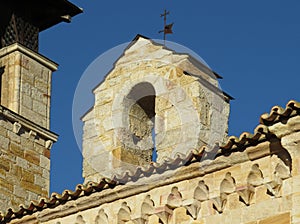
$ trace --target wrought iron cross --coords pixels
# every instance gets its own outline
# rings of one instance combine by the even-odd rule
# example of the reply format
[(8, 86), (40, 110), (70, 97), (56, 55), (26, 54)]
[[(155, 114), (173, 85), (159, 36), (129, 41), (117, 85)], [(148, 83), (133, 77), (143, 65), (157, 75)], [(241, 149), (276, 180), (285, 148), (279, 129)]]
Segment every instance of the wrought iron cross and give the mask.
[(174, 23), (168, 24), (167, 23), (167, 15), (168, 15), (171, 13), (165, 9), (163, 14), (160, 15), (160, 17), (164, 17), (164, 30), (159, 31), (159, 33), (162, 33), (163, 31), (164, 35), (164, 44), (165, 46), (166, 34), (171, 34), (173, 33), (172, 28)]

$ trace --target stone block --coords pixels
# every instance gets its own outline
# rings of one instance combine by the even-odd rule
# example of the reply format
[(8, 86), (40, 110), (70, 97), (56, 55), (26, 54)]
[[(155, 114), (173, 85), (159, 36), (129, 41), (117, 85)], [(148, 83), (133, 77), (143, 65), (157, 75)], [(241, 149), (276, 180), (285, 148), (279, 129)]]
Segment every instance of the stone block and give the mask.
[(13, 184), (10, 183), (5, 179), (0, 178), (0, 189), (4, 188), (5, 189), (9, 192), (11, 192), (12, 194), (13, 190)]
[(187, 211), (184, 207), (180, 207), (175, 209), (174, 210), (171, 217), (170, 222), (170, 223), (177, 224), (177, 223), (188, 224), (193, 220), (191, 216), (187, 215)]
[(25, 181), (30, 183), (34, 183), (34, 174), (26, 170), (22, 169), (21, 176), (22, 181)]
[(22, 97), (22, 105), (28, 108), (28, 109), (32, 109), (33, 107), (33, 101), (31, 97), (25, 94), (23, 94)]
[(18, 165), (18, 166), (23, 168), (24, 169), (28, 169), (28, 161), (22, 158), (18, 157), (16, 159), (16, 165)]
[(214, 214), (216, 215), (213, 215), (205, 217), (205, 223), (208, 224), (214, 224), (219, 223), (230, 224), (228, 223), (224, 223), (225, 220), (223, 216), (219, 214)]
[(34, 141), (33, 141), (29, 139), (29, 133), (25, 133), (25, 134), (21, 136), (21, 145), (23, 150), (33, 150), (34, 148)]
[(29, 96), (31, 96), (32, 92), (32, 85), (31, 85), (28, 83), (23, 83), (21, 91), (22, 94)]
[[(35, 149), (33, 150), (38, 154), (42, 155), (44, 154), (45, 146), (45, 142), (44, 140), (40, 140), (42, 139), (37, 135), (35, 139), (34, 140), (34, 147), (31, 149)], [(44, 144), (39, 144), (42, 143)]]
[(43, 169), (42, 173), (42, 177), (48, 180), (50, 179), (50, 174), (49, 170)]
[(27, 194), (26, 190), (25, 190), (19, 186), (18, 185), (14, 185), (13, 195), (14, 194), (16, 196), (20, 197), (24, 199), (26, 198)]
[(280, 211), (281, 213), (286, 212), (288, 212), (292, 210), (293, 206), (292, 194), (290, 195), (284, 196), (283, 195), (281, 204), (280, 209)]
[(34, 75), (30, 74), (25, 74), (27, 73), (23, 72), (22, 79), (22, 84), (27, 83), (32, 86), (34, 86)]
[(21, 137), (17, 134), (11, 131), (8, 131), (8, 137), (10, 141), (15, 143), (20, 144), (21, 142)]
[(234, 210), (240, 208), (244, 207), (242, 206), (244, 205), (240, 202), (239, 197), (239, 195), (237, 193), (233, 193), (227, 196), (227, 204), (226, 209), (230, 210)]
[(19, 166), (15, 164), (12, 164), (11, 171), (10, 170), (11, 175), (14, 175), (17, 179), (18, 181), (21, 180), (22, 176), (22, 167)]
[(37, 201), (39, 197), (45, 197), (42, 195), (40, 195), (34, 192), (30, 192), (29, 190), (26, 200), (28, 201), (32, 201), (36, 200)]
[(38, 101), (33, 100), (33, 111), (37, 112), (38, 113), (43, 116), (47, 116), (47, 105), (44, 104)]
[(9, 160), (5, 158), (0, 157), (1, 162), (0, 165), (0, 170), (2, 170), (6, 172), (9, 172), (11, 168), (11, 163), (13, 163)]
[(48, 118), (45, 113), (44, 115), (38, 113), (37, 111), (33, 111), (33, 110), (26, 108), (28, 107), (21, 106), (21, 110), (20, 114), (26, 118), (39, 125), (43, 127), (48, 128), (47, 125)]
[(300, 175), (296, 175), (298, 176), (294, 176), (292, 182), (292, 189), (293, 193), (300, 193)]
[(46, 192), (46, 191), (41, 188), (43, 187), (34, 184), (30, 182), (24, 181), (23, 180), (20, 182), (20, 186), (24, 189), (30, 192), (32, 192), (38, 195), (43, 196), (47, 196), (48, 192)]
[(299, 156), (295, 156), (293, 159), (293, 168), (291, 173), (293, 176), (297, 176), (300, 175), (300, 158)]
[(30, 150), (25, 150), (24, 153), (24, 157), (27, 161), (36, 165), (39, 165), (40, 163), (40, 157), (41, 157), (36, 151)]
[(21, 197), (14, 196), (11, 200), (11, 207), (16, 210), (20, 208), (18, 207), (22, 204), (26, 204), (25, 201), (25, 199)]
[(97, 106), (109, 103), (113, 100), (114, 93), (112, 89), (109, 89), (102, 91), (96, 94), (95, 97), (95, 104), (99, 105)]
[(287, 224), (291, 223), (291, 220), (290, 213), (283, 213), (285, 214), (276, 215), (263, 220), (261, 220), (257, 223), (260, 224)]
[(40, 102), (44, 102), (45, 100), (46, 99), (47, 99), (44, 94), (45, 93), (33, 87), (31, 87), (31, 95), (30, 95), (33, 100)]
[(50, 154), (51, 154), (49, 149), (44, 149), (43, 155), (47, 158), (50, 159)]
[(41, 91), (42, 91), (46, 92), (47, 90), (48, 85), (46, 81), (41, 79), (37, 77), (35, 77), (34, 82), (34, 87), (40, 90)]
[(294, 193), (292, 196), (292, 205), (293, 203), (292, 211), (291, 213), (293, 222), (300, 222), (300, 193)]
[(0, 168), (0, 178), (5, 178), (7, 173), (8, 172), (4, 169)]
[(215, 209), (213, 207), (212, 201), (210, 200), (206, 201), (205, 201), (201, 203), (201, 211), (200, 209), (201, 216), (199, 217), (206, 217), (215, 215), (217, 213)]
[(1, 118), (0, 117), (0, 136), (5, 137), (3, 138), (7, 137), (7, 132), (9, 131), (5, 128), (1, 126), (1, 124), (5, 122), (1, 122)]
[(148, 164), (151, 160), (152, 150), (143, 150), (138, 152), (137, 150), (120, 147), (113, 150), (112, 149), (113, 161), (113, 167), (116, 168), (126, 164), (127, 163), (133, 165), (143, 165)]
[(35, 184), (42, 187), (43, 188), (45, 188), (47, 185), (48, 180), (39, 175), (34, 175), (34, 184)]
[(50, 170), (50, 161), (47, 157), (43, 156), (40, 156), (40, 164), (39, 162), (40, 167), (47, 169), (45, 170)]
[(0, 135), (0, 149), (4, 150), (8, 150), (9, 143), (9, 139), (5, 137)]
[(268, 200), (270, 197), (271, 196), (267, 194), (267, 190), (266, 186), (262, 185), (255, 188), (254, 198), (254, 202), (256, 203), (258, 203)]
[(288, 195), (292, 193), (293, 179), (291, 178), (284, 180), (282, 184), (282, 195)]
[(43, 170), (46, 169), (39, 166), (40, 165), (36, 165), (33, 163), (29, 163), (28, 166), (28, 170), (29, 170), (35, 174), (43, 175), (41, 174), (43, 174)]

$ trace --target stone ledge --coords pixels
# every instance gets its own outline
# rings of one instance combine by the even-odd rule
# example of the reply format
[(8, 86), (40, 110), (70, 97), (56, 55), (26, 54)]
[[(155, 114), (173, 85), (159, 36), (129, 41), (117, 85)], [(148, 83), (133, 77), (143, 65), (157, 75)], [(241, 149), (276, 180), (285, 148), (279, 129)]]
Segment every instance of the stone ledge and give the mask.
[(0, 58), (5, 56), (11, 53), (16, 51), (22, 53), (31, 58), (37, 61), (47, 67), (53, 71), (56, 71), (58, 66), (59, 65), (38, 53), (31, 50), (18, 43), (16, 43), (6, 47), (0, 49)]
[(2, 106), (0, 106), (0, 114), (4, 116), (7, 119), (12, 122), (12, 123), (17, 122), (23, 127), (31, 131), (33, 131), (37, 133), (38, 135), (43, 137), (47, 140), (52, 140), (50, 141), (56, 142), (58, 138), (58, 135), (36, 124), (25, 118), (6, 108)]

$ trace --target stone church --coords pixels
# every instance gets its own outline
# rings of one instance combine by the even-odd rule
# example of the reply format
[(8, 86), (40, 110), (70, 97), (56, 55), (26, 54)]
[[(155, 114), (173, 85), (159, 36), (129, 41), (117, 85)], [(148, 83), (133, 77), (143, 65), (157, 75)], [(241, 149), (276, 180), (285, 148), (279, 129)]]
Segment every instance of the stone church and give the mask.
[[(57, 135), (50, 130), (51, 75), (57, 68), (57, 64), (38, 53), (38, 37), (40, 32), (61, 22), (68, 22), (82, 10), (66, 0), (30, 0), (16, 8), (15, 1), (3, 1), (0, 10), (0, 75), (0, 212), (0, 223), (45, 224), (208, 224), (216, 223), (245, 224), (300, 224), (300, 103), (290, 100), (284, 108), (275, 105), (269, 113), (261, 115), (259, 124), (252, 133), (245, 132), (238, 137), (228, 135), (228, 121), (231, 96), (219, 89), (218, 82), (220, 76), (203, 63), (189, 54), (178, 53), (141, 35), (137, 35), (116, 61), (104, 81), (94, 88), (95, 104), (81, 117), (84, 124), (83, 137), (83, 184), (78, 184), (75, 189), (49, 195), (50, 154), (52, 145), (57, 141)], [(35, 7), (30, 14), (26, 13), (34, 3)]]

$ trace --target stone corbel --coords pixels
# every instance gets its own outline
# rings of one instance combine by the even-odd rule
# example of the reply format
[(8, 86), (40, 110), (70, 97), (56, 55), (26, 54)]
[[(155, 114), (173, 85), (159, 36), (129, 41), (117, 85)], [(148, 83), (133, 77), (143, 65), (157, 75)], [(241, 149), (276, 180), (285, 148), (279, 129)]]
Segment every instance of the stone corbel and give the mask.
[(247, 205), (248, 206), (249, 206), (253, 197), (254, 193), (254, 187), (251, 185), (246, 185), (248, 186), (237, 187), (237, 189), (236, 190), (239, 196), (240, 200), (241, 201)]
[(280, 178), (280, 179), (284, 180), (291, 177), (291, 174), (289, 169), (288, 166), (284, 165), (284, 164), (282, 161), (278, 163), (275, 168), (275, 174), (276, 178)]
[(227, 195), (225, 193), (221, 193), (221, 195), (217, 197), (210, 199), (212, 201), (213, 207), (218, 213), (222, 213), (224, 209), (227, 202)]
[(159, 207), (155, 209), (155, 215), (157, 215), (162, 222), (163, 224), (167, 224), (168, 223), (169, 215), (170, 217), (173, 213), (173, 210), (171, 209), (167, 206), (162, 206), (164, 207)]
[(193, 199), (189, 199), (191, 200), (187, 200), (183, 201), (183, 205), (186, 209), (192, 218), (195, 220), (198, 218), (198, 215), (200, 211), (201, 206), (201, 202), (197, 200)]
[(276, 179), (272, 181), (265, 184), (265, 185), (267, 188), (267, 193), (272, 196), (277, 197), (277, 198), (281, 196), (280, 193), (281, 195), (282, 179), (278, 178), (274, 178)]
[(49, 150), (51, 150), (53, 143), (53, 141), (49, 140), (47, 140), (45, 144), (45, 147)]
[(19, 134), (20, 130), (22, 126), (20, 123), (16, 122), (14, 122), (13, 127), (13, 131), (15, 134)]
[(33, 140), (36, 138), (37, 134), (35, 131), (31, 130), (29, 132), (29, 138)]

